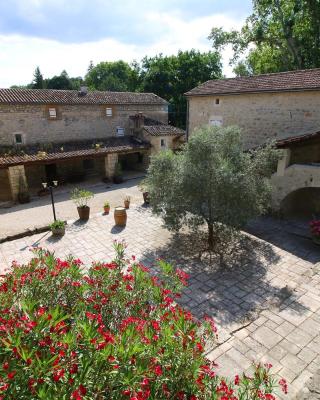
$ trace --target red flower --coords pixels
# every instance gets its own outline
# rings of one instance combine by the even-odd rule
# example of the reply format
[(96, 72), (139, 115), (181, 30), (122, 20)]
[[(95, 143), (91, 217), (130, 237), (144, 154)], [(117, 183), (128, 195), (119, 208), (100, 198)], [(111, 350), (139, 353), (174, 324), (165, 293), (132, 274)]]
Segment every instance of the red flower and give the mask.
[(76, 374), (78, 371), (78, 365), (76, 364), (72, 364), (69, 370), (70, 374)]
[(8, 362), (4, 362), (3, 365), (3, 369), (6, 370), (9, 368), (9, 363)]
[(57, 370), (57, 371), (53, 373), (53, 379), (56, 383), (57, 382), (62, 378), (63, 378), (64, 374), (64, 369), (60, 369), (62, 370)]
[(283, 392), (286, 394), (288, 393), (288, 386), (286, 380), (283, 378), (279, 380), (279, 383)]
[(235, 375), (234, 382), (235, 385), (239, 385), (240, 380), (239, 375)]
[(13, 379), (16, 374), (16, 371), (12, 371), (7, 374), (8, 379), (11, 379), (9, 380)]
[(163, 372), (161, 367), (160, 365), (156, 365), (154, 369), (154, 371), (157, 376), (161, 376)]

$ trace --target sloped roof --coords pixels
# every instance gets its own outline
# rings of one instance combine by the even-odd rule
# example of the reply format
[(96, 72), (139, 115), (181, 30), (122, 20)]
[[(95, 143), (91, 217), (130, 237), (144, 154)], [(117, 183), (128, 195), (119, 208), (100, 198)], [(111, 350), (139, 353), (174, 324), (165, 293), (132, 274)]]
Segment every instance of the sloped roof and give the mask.
[(146, 126), (146, 124), (143, 128), (147, 133), (153, 136), (180, 136), (185, 135), (185, 131), (179, 128), (169, 125), (156, 125)]
[(88, 91), (87, 94), (81, 94), (76, 90), (35, 89), (0, 89), (0, 103), (13, 104), (73, 104), (77, 105), (86, 104), (159, 104), (167, 105), (167, 101), (152, 93), (119, 92), (101, 91)]
[[(26, 154), (8, 155), (0, 156), (0, 168), (6, 168), (10, 166), (23, 164), (38, 163), (50, 161), (52, 162), (62, 160), (80, 158), (90, 158), (102, 156), (111, 153), (118, 153), (146, 149), (150, 148), (150, 143), (130, 136), (126, 136), (122, 137), (114, 137), (106, 139), (97, 139), (89, 141), (83, 141), (59, 143), (55, 143), (53, 148), (42, 154), (39, 152), (40, 148), (36, 146), (26, 149)], [(93, 144), (98, 143), (98, 148)]]
[(185, 131), (181, 129), (168, 124), (165, 124), (160, 121), (148, 117), (144, 117), (144, 124), (143, 129), (149, 134), (153, 136), (181, 136), (185, 135)]
[(320, 131), (315, 131), (317, 132), (307, 133), (290, 137), (283, 139), (278, 140), (277, 139), (276, 144), (278, 148), (284, 148), (289, 147), (292, 145), (300, 144), (311, 140), (320, 138)]
[(252, 76), (223, 79), (213, 80), (208, 81), (185, 93), (186, 96), (221, 95), (242, 94), (246, 93), (271, 92), (315, 90), (320, 90), (320, 68), (317, 69), (299, 70), (285, 72), (265, 74)]

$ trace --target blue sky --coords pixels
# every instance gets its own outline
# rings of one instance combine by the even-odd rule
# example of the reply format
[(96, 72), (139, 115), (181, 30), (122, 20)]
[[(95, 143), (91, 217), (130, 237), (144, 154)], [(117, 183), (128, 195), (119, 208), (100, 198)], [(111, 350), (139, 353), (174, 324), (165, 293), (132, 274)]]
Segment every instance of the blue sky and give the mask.
[[(212, 26), (222, 26), (227, 29), (240, 27), (251, 10), (251, 1), (191, 0), (147, 0), (143, 1), (130, 0), (0, 0), (0, 87), (7, 87), (15, 83), (19, 84), (30, 82), (33, 70), (38, 64), (45, 76), (59, 73), (65, 68), (71, 76), (84, 75), (90, 60), (96, 63), (100, 61), (122, 59), (128, 61), (141, 59), (144, 55), (154, 55), (158, 53), (171, 54), (180, 49), (198, 48), (202, 51), (210, 50), (210, 42), (206, 39)], [(227, 64), (227, 59), (230, 51), (224, 54), (225, 74), (231, 74)]]

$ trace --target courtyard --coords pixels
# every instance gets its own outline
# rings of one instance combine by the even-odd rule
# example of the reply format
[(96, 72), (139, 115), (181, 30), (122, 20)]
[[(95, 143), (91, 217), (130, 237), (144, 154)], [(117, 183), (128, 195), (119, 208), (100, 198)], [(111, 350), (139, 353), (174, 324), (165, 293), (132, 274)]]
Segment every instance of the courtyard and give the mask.
[[(181, 304), (190, 310), (197, 317), (208, 315), (215, 319), (219, 330), (218, 342), (207, 350), (209, 358), (218, 362), (218, 373), (231, 377), (236, 373), (249, 370), (254, 361), (271, 363), (275, 374), (288, 380), (290, 393), (284, 398), (303, 398), (302, 391), (312, 391), (313, 383), (319, 379), (320, 349), (320, 269), (318, 248), (299, 231), (300, 227), (287, 224), (268, 217), (262, 218), (250, 224), (242, 242), (241, 250), (235, 253), (227, 266), (222, 267), (215, 261), (200, 257), (195, 238), (186, 232), (176, 235), (163, 228), (160, 220), (152, 215), (149, 209), (141, 205), (138, 189), (132, 183), (132, 187), (119, 188), (118, 201), (125, 191), (136, 194), (129, 210), (127, 226), (123, 228), (114, 226), (113, 214), (104, 215), (94, 207), (90, 220), (85, 224), (73, 218), (68, 220), (66, 235), (60, 239), (53, 238), (50, 232), (41, 233), (0, 244), (0, 262), (2, 274), (14, 259), (21, 263), (31, 259), (30, 248), (39, 246), (54, 251), (61, 259), (72, 253), (87, 265), (94, 261), (108, 260), (113, 257), (113, 240), (124, 240), (127, 244), (127, 256), (135, 255), (140, 262), (152, 267), (159, 256), (173, 262), (190, 275), (189, 284), (180, 300)], [(12, 225), (17, 225), (13, 219), (26, 221), (26, 211), (13, 210), (10, 220)], [(60, 206), (68, 219), (71, 207), (63, 201)], [(38, 214), (38, 207), (32, 209), (33, 217)], [(107, 199), (117, 194), (103, 193)], [(46, 214), (50, 213), (50, 204), (46, 204)]]

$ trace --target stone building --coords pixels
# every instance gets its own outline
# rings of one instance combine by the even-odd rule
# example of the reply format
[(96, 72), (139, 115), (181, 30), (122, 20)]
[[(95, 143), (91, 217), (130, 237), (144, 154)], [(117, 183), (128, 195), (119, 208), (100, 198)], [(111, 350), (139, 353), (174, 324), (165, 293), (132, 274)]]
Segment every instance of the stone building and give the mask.
[[(319, 196), (320, 186), (319, 174), (320, 170), (320, 142), (319, 138), (320, 122), (320, 69), (312, 69), (234, 78), (208, 81), (186, 93), (188, 108), (187, 135), (192, 135), (195, 129), (204, 125), (228, 126), (237, 124), (242, 130), (246, 149), (264, 144), (269, 139), (275, 139), (280, 147), (284, 149), (285, 157), (279, 161), (278, 172), (272, 177), (273, 187), (273, 205), (275, 210), (289, 211), (293, 213), (295, 208), (299, 211), (301, 196)], [(312, 213), (312, 200), (305, 202), (305, 212)]]
[(168, 105), (165, 100), (151, 93), (107, 92), (90, 92), (83, 88), (79, 91), (55, 90), (40, 90), (0, 89), (0, 201), (16, 200), (22, 184), (27, 185), (31, 193), (35, 193), (41, 189), (41, 182), (57, 180), (61, 183), (79, 181), (87, 177), (99, 176), (97, 177), (112, 179), (117, 161), (123, 168), (141, 170), (146, 168), (150, 155), (162, 149), (174, 147), (183, 136), (184, 132), (168, 125)]

